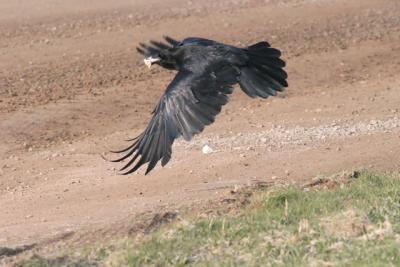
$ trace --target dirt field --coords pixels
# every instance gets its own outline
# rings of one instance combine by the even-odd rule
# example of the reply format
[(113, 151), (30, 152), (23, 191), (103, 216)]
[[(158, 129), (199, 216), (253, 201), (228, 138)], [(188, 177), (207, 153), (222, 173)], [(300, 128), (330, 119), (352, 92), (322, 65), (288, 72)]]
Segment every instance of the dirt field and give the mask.
[[(218, 198), (235, 186), (264, 181), (304, 182), (320, 174), (328, 174), (342, 170), (366, 168), (385, 170), (400, 170), (400, 2), (396, 0), (257, 0), (190, 1), (178, 0), (159, 1), (97, 0), (94, 7), (91, 1), (58, 1), (38, 0), (0, 1), (0, 247), (11, 247), (35, 243), (45, 244), (95, 229), (110, 229), (134, 223), (137, 214), (148, 211), (168, 210), (181, 206), (199, 205), (206, 200)], [(128, 176), (119, 176), (116, 172), (121, 165), (109, 163), (101, 157), (114, 157), (106, 151), (126, 147), (124, 140), (135, 136), (146, 126), (152, 109), (174, 74), (159, 68), (148, 70), (134, 49), (138, 42), (161, 38), (165, 34), (178, 38), (201, 36), (241, 46), (265, 40), (284, 51), (290, 86), (285, 94), (265, 100), (250, 99), (237, 89), (216, 121), (191, 143), (180, 141), (175, 144), (172, 162), (164, 168), (158, 167), (147, 177), (142, 172)], [(205, 143), (214, 148), (214, 153), (204, 155), (200, 150)]]

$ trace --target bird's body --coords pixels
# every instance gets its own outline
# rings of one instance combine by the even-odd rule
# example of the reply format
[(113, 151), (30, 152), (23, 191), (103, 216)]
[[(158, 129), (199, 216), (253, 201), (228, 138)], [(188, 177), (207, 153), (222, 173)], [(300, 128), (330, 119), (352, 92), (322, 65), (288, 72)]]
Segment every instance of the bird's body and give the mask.
[(125, 174), (132, 173), (145, 163), (149, 163), (146, 174), (153, 169), (160, 159), (163, 167), (171, 158), (171, 148), (175, 139), (181, 136), (186, 140), (190, 140), (194, 135), (200, 133), (206, 125), (211, 124), (221, 109), (228, 101), (228, 95), (232, 93), (234, 85), (238, 83), (244, 92), (251, 97), (259, 97), (266, 98), (287, 87), (287, 74), (283, 69), (285, 62), (280, 59), (281, 51), (271, 47), (267, 42), (261, 42), (243, 49), (202, 38), (187, 38), (180, 42), (168, 37), (164, 37), (168, 44), (151, 41), (151, 45), (141, 44), (137, 51), (146, 56), (145, 62), (149, 67), (153, 64), (157, 64), (167, 69), (178, 71), (175, 77), (169, 85), (154, 110), (150, 123), (143, 133), (133, 140), (133, 145), (117, 153), (128, 153), (116, 161), (130, 160), (121, 170), (125, 170), (132, 166)]

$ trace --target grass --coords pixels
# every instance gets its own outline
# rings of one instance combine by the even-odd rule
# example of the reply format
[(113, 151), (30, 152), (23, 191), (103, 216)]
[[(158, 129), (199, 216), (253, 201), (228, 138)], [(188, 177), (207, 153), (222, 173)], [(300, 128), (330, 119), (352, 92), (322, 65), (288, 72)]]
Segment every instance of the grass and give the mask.
[[(113, 244), (110, 251), (103, 250), (96, 264), (111, 266), (288, 266), (400, 266), (400, 178), (399, 174), (381, 175), (365, 171), (357, 178), (348, 183), (335, 182), (307, 189), (297, 187), (277, 188), (256, 192), (251, 199), (251, 203), (232, 215), (211, 215), (206, 218), (181, 219), (176, 223), (165, 226), (137, 241), (129, 239)], [(28, 266), (52, 266), (50, 265), (24, 265)]]

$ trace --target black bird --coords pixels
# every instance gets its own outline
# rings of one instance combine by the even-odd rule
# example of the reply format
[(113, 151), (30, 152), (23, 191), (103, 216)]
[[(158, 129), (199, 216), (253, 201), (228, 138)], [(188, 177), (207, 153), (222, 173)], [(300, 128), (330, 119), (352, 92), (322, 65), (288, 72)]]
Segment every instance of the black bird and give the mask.
[(152, 113), (152, 117), (146, 129), (137, 137), (128, 141), (134, 141), (129, 147), (114, 153), (128, 153), (113, 162), (118, 162), (129, 159), (126, 165), (120, 170), (127, 174), (134, 172), (144, 164), (149, 163), (145, 174), (152, 170), (160, 159), (162, 167), (166, 165), (171, 158), (171, 148), (175, 139), (181, 136), (188, 141), (196, 134), (200, 133), (206, 125), (213, 123), (222, 106), (228, 102), (228, 95), (232, 93), (234, 85), (238, 83), (243, 91), (252, 98), (274, 96), (288, 86), (287, 81), (287, 73), (283, 70), (285, 63), (280, 57), (282, 52), (272, 47), (266, 42), (260, 42), (245, 48), (241, 48), (202, 38), (187, 38), (182, 41), (178, 41), (169, 37), (164, 37), (165, 42), (150, 41), (149, 45), (141, 43), (137, 50), (141, 54), (145, 56), (144, 62), (150, 68), (154, 63), (167, 69), (176, 70), (177, 74), (167, 88)]

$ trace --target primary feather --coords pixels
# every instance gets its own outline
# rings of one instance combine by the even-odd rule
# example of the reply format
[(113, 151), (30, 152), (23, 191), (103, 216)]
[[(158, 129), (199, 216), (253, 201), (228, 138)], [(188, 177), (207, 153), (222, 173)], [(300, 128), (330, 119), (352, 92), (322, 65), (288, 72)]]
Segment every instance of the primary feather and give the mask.
[(163, 167), (171, 160), (173, 141), (181, 136), (188, 141), (195, 135), (203, 131), (204, 127), (214, 122), (216, 116), (228, 101), (228, 95), (232, 93), (234, 85), (238, 83), (244, 92), (251, 97), (263, 97), (274, 96), (288, 86), (286, 81), (287, 75), (283, 69), (285, 62), (280, 58), (281, 52), (277, 49), (271, 48), (269, 43), (261, 42), (242, 49), (237, 47), (202, 38), (186, 38), (182, 42), (169, 37), (164, 37), (166, 43), (151, 40), (149, 45), (141, 43), (137, 51), (146, 57), (150, 57), (157, 64), (165, 68), (176, 70), (177, 74), (169, 85), (155, 108), (148, 126), (133, 142), (129, 147), (116, 153), (127, 153), (113, 162), (128, 161), (121, 170), (125, 174), (133, 173), (143, 165), (148, 163), (146, 174), (152, 170), (160, 160)]

